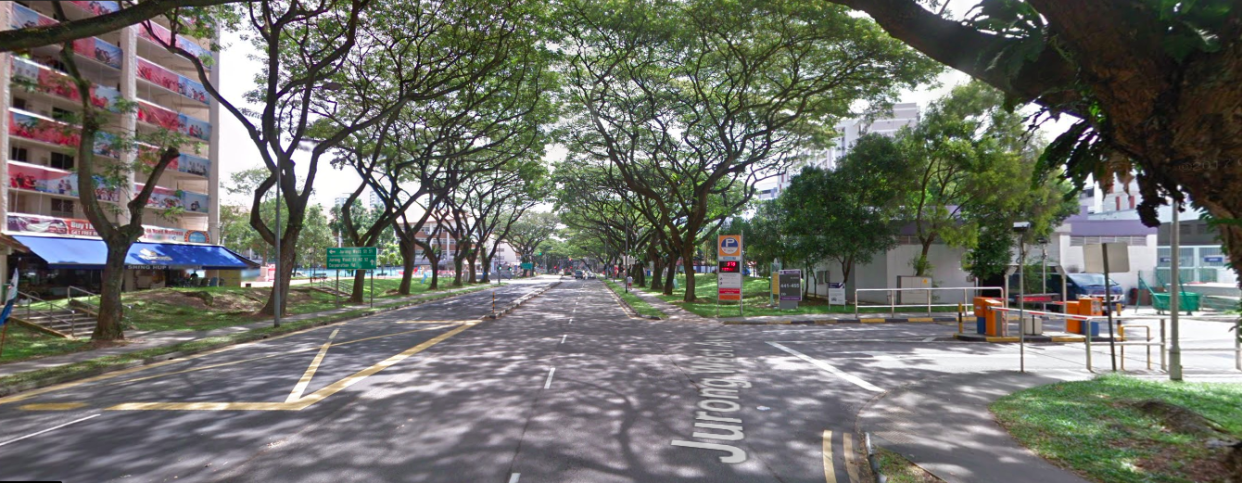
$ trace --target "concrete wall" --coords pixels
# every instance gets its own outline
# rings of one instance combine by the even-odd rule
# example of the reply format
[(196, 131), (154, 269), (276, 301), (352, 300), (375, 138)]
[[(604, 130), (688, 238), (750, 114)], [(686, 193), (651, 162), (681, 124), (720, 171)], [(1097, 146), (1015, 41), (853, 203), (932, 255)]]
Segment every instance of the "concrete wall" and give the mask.
[[(1154, 274), (1157, 262), (1157, 256), (1156, 235), (1146, 235), (1147, 242), (1145, 246), (1129, 245), (1129, 253), (1130, 271), (1110, 273), (1110, 277), (1120, 285), (1128, 293), (1129, 289), (1139, 287), (1139, 275), (1150, 284), (1154, 283)], [(1082, 272), (1086, 271), (1083, 246), (1070, 246), (1070, 236), (1059, 237), (1058, 244), (1059, 260), (1063, 268), (1069, 273)], [(1028, 253), (1028, 257), (1039, 255), (1037, 249)], [(1058, 260), (1050, 253), (1049, 260)]]

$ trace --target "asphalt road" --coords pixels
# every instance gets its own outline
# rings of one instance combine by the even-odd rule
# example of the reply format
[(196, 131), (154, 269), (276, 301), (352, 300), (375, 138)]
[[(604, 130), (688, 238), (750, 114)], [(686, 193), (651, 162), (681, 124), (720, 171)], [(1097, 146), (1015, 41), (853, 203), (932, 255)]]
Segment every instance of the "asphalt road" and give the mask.
[[(491, 308), (491, 292), (468, 295), (55, 388), (0, 400), (0, 480), (155, 481), (665, 482), (857, 482), (854, 467), (863, 464), (850, 449), (857, 411), (880, 391), (946, 374), (1017, 368), (1017, 347), (938, 341), (956, 328), (921, 324), (812, 326), (745, 326), (629, 319), (600, 281), (565, 281), (502, 319), (478, 322)], [(1029, 370), (1082, 370), (1082, 348), (1029, 346)], [(509, 284), (495, 291), (499, 305), (546, 286), (547, 281)]]

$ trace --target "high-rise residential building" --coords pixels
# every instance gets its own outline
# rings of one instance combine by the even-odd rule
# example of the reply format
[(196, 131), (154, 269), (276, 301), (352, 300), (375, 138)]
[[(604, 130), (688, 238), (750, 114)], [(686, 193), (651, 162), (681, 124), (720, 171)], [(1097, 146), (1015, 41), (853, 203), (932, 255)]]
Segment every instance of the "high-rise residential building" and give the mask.
[(837, 161), (850, 151), (861, 136), (868, 134), (878, 134), (893, 137), (904, 127), (913, 127), (919, 122), (919, 109), (917, 103), (899, 103), (893, 105), (891, 110), (883, 114), (845, 120), (836, 126), (838, 136), (833, 146), (827, 149), (808, 153), (803, 163), (795, 166), (791, 172), (779, 174), (760, 183), (757, 187), (757, 198), (761, 200), (775, 199), (803, 167), (808, 165), (830, 170), (835, 168)]
[[(157, 147), (143, 141), (161, 133), (180, 132), (180, 155), (158, 179), (142, 220), (146, 232), (128, 253), (125, 289), (130, 290), (191, 283), (238, 283), (248, 261), (219, 246), (219, 108), (204, 89), (191, 62), (168, 52), (156, 41), (170, 42), (201, 57), (212, 57), (207, 41), (172, 34), (164, 17), (74, 42), (75, 63), (81, 75), (92, 83), (91, 100), (105, 116), (103, 131), (94, 141), (96, 195), (113, 221), (128, 223), (129, 212), (125, 205), (141, 190), (148, 175), (139, 170), (109, 169), (154, 162)], [(0, 55), (0, 152), (6, 155), (0, 163), (0, 176), (9, 178), (0, 187), (0, 216), (5, 222), (1, 239), (6, 256), (0, 258), (0, 277), (7, 278), (15, 266), (20, 270), (24, 290), (43, 296), (63, 295), (69, 286), (98, 289), (106, 250), (86, 216), (79, 198), (78, 127), (81, 111), (80, 97), (61, 58), (59, 44)], [(53, 1), (24, 1), (0, 3), (0, 28), (11, 29), (59, 23)], [(121, 8), (115, 1), (66, 1), (59, 2), (69, 20), (107, 14)], [(220, 77), (220, 63), (207, 62), (213, 82)]]

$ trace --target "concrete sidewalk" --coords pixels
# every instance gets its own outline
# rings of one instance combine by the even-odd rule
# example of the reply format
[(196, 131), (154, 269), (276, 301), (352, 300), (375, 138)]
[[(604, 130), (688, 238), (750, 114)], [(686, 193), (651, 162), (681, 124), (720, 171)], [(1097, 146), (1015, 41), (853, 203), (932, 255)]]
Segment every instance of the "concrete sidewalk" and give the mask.
[[(900, 322), (923, 323), (957, 323), (956, 313), (911, 313), (905, 312), (892, 314), (884, 313), (864, 313), (856, 315), (852, 313), (803, 314), (739, 317), (723, 317), (717, 318), (703, 317), (685, 310), (675, 305), (664, 301), (650, 292), (637, 287), (631, 292), (661, 311), (669, 315), (671, 319), (680, 319), (700, 321), (714, 321), (729, 325), (817, 325), (841, 323), (869, 323)], [(736, 314), (736, 306), (721, 306), (721, 315)]]
[(981, 483), (1084, 483), (1088, 481), (1073, 473), (1053, 465), (1017, 443), (994, 419), (988, 408), (991, 403), (1003, 396), (1032, 387), (1059, 382), (1091, 379), (1093, 374), (1074, 371), (1053, 371), (1025, 374), (1009, 371), (954, 375), (922, 382), (889, 392), (862, 409), (858, 418), (858, 430), (872, 433), (873, 444), (895, 451), (946, 482)]
[[(2, 364), (0, 368), (0, 377), (57, 367), (109, 356), (121, 355), (134, 352), (209, 338), (241, 333), (260, 328), (272, 327), (274, 319), (263, 319), (251, 323), (206, 331), (172, 331), (144, 332), (136, 331), (127, 333), (127, 344), (120, 346)], [(375, 310), (398, 307), (424, 299), (460, 292), (464, 289), (445, 292), (425, 293), (397, 299), (390, 299), (375, 303)], [(358, 305), (317, 312), (287, 316), (282, 318), (282, 322), (291, 322), (334, 315), (346, 312), (372, 308), (368, 305)]]

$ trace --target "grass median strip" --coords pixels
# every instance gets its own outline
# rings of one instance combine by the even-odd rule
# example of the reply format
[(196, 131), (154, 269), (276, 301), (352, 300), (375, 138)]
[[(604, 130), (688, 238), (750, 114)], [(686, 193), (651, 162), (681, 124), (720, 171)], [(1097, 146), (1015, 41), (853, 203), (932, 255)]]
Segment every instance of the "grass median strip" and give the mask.
[(1242, 411), (1237, 410), (1242, 397), (1242, 385), (1217, 383), (1180, 383), (1149, 381), (1122, 376), (1106, 375), (1090, 381), (1060, 383), (1025, 390), (1000, 399), (990, 409), (1017, 440), (1050, 461), (1099, 482), (1226, 482), (1242, 473), (1242, 449), (1228, 446), (1242, 440)]
[[(0, 378), (0, 395), (13, 393), (33, 385), (55, 384), (114, 370), (149, 363), (159, 358), (172, 354), (188, 355), (237, 344), (254, 341), (295, 332), (319, 326), (364, 316), (375, 311), (391, 308), (378, 306), (374, 309), (364, 307), (328, 315), (299, 320), (285, 320), (280, 327), (263, 327), (225, 336), (210, 337), (122, 354), (107, 356), (50, 368), (16, 374)], [(416, 305), (483, 290), (490, 287), (481, 285), (461, 290), (443, 293), (409, 302), (398, 306)]]
[(657, 317), (662, 319), (668, 317), (663, 312), (657, 309), (633, 293), (628, 293), (617, 283), (610, 280), (604, 280), (608, 287), (619, 297), (624, 301), (636, 312), (640, 315)]

